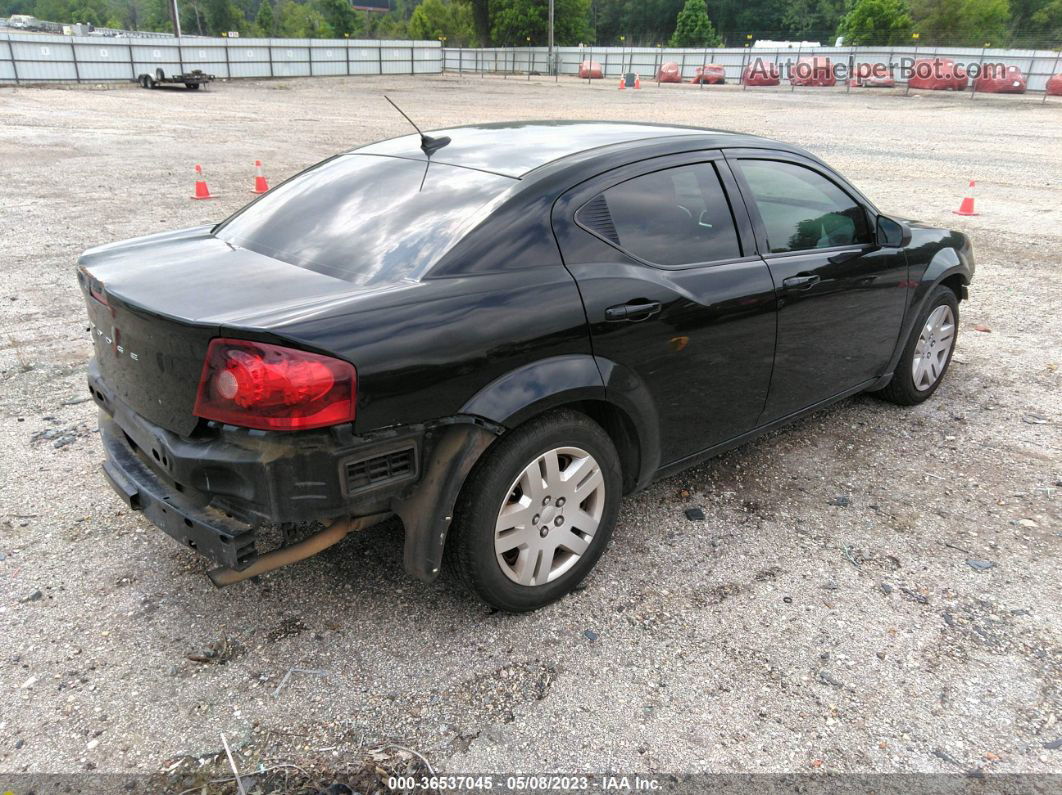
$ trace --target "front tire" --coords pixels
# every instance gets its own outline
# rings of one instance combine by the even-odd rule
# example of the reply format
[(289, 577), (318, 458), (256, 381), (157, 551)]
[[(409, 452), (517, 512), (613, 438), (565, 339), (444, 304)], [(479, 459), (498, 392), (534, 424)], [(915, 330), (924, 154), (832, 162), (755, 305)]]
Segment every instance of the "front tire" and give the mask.
[(609, 436), (594, 422), (579, 412), (561, 409), (531, 421), (499, 439), (473, 469), (459, 500), (447, 549), (451, 564), (467, 585), (489, 604), (509, 612), (526, 612), (556, 601), (574, 589), (593, 567), (608, 543), (620, 506), (622, 486), (619, 457)]
[(876, 393), (881, 398), (899, 405), (914, 405), (924, 402), (936, 391), (943, 379), (952, 358), (958, 333), (959, 312), (957, 296), (951, 289), (938, 285), (930, 295), (925, 308), (914, 325), (909, 339), (891, 380), (885, 388)]

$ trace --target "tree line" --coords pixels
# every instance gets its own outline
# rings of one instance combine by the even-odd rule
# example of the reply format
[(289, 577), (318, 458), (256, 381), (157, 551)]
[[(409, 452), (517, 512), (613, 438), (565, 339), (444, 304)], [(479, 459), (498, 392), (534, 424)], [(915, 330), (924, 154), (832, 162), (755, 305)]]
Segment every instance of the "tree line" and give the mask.
[[(830, 45), (838, 35), (851, 45), (1004, 46), (1058, 48), (1062, 41), (1062, 0), (707, 0), (555, 0), (555, 41), (558, 45), (683, 46), (743, 46), (757, 39), (814, 40)], [(234, 30), (242, 35), (311, 38), (347, 37), (441, 39), (449, 46), (542, 46), (547, 40), (548, 0), (390, 0), (386, 13), (354, 10), (349, 0), (178, 0), (183, 33), (222, 36)], [(30, 14), (40, 19), (63, 23), (74, 22), (133, 30), (172, 31), (167, 0), (0, 0), (0, 16)]]

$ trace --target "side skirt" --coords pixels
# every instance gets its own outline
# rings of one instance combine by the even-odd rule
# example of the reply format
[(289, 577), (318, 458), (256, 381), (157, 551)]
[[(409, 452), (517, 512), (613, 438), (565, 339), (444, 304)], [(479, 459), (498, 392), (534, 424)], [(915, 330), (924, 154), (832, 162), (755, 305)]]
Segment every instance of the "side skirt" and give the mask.
[(760, 426), (726, 441), (661, 467), (652, 478), (653, 482), (665, 478), (689, 468), (708, 459), (740, 446), (764, 434), (839, 401), (881, 384), (882, 378), (876, 378), (864, 382), (857, 386), (795, 412)]

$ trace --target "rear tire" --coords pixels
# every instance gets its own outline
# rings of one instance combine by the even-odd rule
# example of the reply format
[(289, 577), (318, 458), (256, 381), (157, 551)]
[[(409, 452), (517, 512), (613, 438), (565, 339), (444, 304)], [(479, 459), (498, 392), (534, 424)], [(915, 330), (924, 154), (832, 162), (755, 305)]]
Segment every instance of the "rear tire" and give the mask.
[(922, 312), (914, 325), (892, 378), (887, 386), (875, 394), (885, 400), (900, 405), (910, 406), (924, 402), (937, 390), (945, 375), (953, 355), (958, 334), (959, 314), (958, 300), (952, 290), (943, 286), (937, 286), (930, 295)]
[(619, 457), (611, 440), (603, 429), (583, 414), (570, 410), (557, 410), (527, 423), (496, 441), (472, 471), (459, 499), (447, 547), (448, 561), (468, 587), (488, 603), (504, 611), (517, 613), (533, 610), (559, 599), (575, 588), (596, 563), (608, 543), (621, 503), (622, 485)]
[(149, 75), (144, 75), (144, 84), (145, 88), (152, 89), (156, 88), (156, 84), (153, 78)]

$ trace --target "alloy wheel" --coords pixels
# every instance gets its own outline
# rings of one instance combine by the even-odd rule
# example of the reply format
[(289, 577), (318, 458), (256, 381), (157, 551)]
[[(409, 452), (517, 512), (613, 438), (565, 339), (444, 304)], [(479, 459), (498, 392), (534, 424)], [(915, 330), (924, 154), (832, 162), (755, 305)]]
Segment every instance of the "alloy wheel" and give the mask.
[(945, 304), (937, 307), (931, 312), (920, 334), (914, 350), (912, 362), (912, 374), (915, 388), (922, 392), (928, 390), (939, 380), (942, 375), (955, 340), (955, 322), (953, 313), (950, 307)]

